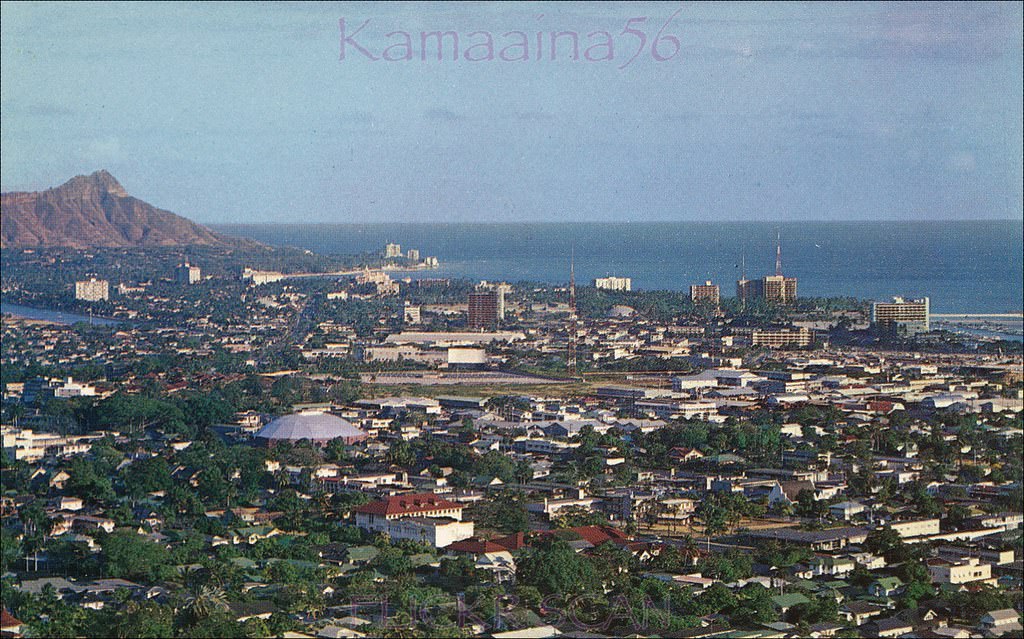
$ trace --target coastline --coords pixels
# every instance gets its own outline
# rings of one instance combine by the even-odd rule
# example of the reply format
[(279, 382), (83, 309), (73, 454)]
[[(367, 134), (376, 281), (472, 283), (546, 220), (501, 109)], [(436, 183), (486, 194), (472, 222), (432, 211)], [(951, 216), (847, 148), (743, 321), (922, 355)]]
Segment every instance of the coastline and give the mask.
[[(755, 278), (774, 272), (777, 232), (781, 231), (782, 268), (788, 276), (799, 278), (799, 297), (854, 297), (867, 300), (885, 300), (894, 296), (931, 298), (933, 312), (983, 314), (1021, 311), (1021, 269), (1022, 239), (1018, 225), (1006, 220), (915, 223), (882, 221), (826, 222), (573, 222), (472, 224), (455, 222), (214, 225), (214, 229), (250, 237), (271, 244), (301, 248), (325, 255), (375, 254), (389, 242), (416, 247), (424, 254), (436, 255), (441, 262), (429, 277), (554, 284), (567, 282), (570, 256), (575, 248), (575, 272), (577, 283), (608, 276), (631, 277), (633, 290), (688, 292), (689, 286), (712, 279), (726, 296), (744, 273)], [(984, 287), (965, 287), (964, 282), (986, 282)], [(413, 270), (403, 274), (415, 278), (425, 273)]]
[(51, 309), (42, 309), (4, 302), (0, 302), (0, 315), (21, 321), (42, 324), (71, 325), (81, 322), (107, 326), (114, 326), (129, 322), (116, 319), (98, 316), (88, 316), (70, 312)]

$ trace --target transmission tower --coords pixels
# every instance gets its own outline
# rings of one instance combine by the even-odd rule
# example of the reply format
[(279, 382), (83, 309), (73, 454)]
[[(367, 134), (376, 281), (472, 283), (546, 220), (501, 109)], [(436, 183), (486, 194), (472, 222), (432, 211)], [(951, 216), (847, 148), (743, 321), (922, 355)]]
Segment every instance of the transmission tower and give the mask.
[(569, 327), (567, 361), (567, 372), (569, 376), (575, 378), (577, 374), (577, 341), (578, 327), (574, 270), (574, 247), (571, 253), (570, 266), (569, 301)]

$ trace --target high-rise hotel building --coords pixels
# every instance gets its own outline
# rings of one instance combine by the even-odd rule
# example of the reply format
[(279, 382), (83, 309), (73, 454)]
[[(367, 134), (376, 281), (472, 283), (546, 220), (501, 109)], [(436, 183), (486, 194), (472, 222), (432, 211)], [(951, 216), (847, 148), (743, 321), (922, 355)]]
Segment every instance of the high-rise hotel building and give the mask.
[(785, 277), (780, 274), (773, 276), (765, 276), (762, 281), (762, 295), (765, 300), (782, 303), (786, 303), (794, 301), (797, 296), (797, 278)]
[(475, 329), (491, 329), (497, 325), (499, 318), (499, 292), (493, 289), (479, 290), (470, 293), (468, 303), (468, 327)]
[(905, 299), (901, 297), (894, 297), (891, 302), (872, 302), (871, 325), (876, 331), (901, 336), (909, 336), (930, 331), (929, 317), (930, 298), (910, 299)]
[(710, 304), (716, 306), (720, 303), (720, 290), (718, 285), (714, 285), (711, 280), (707, 280), (703, 285), (690, 285), (690, 293), (691, 301), (697, 304)]
[(757, 280), (747, 280), (744, 273), (736, 284), (736, 296), (743, 301), (758, 299), (763, 299), (768, 302), (783, 303), (791, 303), (797, 299), (797, 278), (785, 277), (782, 272), (781, 253), (781, 240), (777, 242), (776, 271), (775, 275), (769, 275)]

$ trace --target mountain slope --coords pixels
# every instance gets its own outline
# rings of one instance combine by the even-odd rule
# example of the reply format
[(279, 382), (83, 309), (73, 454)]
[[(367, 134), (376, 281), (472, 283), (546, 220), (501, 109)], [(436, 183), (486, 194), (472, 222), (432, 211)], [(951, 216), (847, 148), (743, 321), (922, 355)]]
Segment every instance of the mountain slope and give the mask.
[(129, 195), (109, 172), (102, 170), (87, 176), (77, 176), (60, 186), (40, 192), (11, 192), (0, 195), (0, 247), (63, 246), (76, 248), (198, 245), (233, 246), (239, 242), (233, 238), (225, 237), (176, 214), (155, 207)]

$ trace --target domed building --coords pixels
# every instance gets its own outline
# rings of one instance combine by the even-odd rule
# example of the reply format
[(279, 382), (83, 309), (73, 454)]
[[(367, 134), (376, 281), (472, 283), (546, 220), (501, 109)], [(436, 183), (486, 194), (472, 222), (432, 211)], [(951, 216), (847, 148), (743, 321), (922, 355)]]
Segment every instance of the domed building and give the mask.
[(345, 419), (320, 411), (304, 411), (278, 417), (259, 430), (255, 437), (263, 444), (271, 446), (278, 442), (288, 441), (293, 443), (305, 439), (319, 446), (323, 446), (334, 439), (341, 439), (347, 444), (352, 444), (365, 440), (368, 435)]

